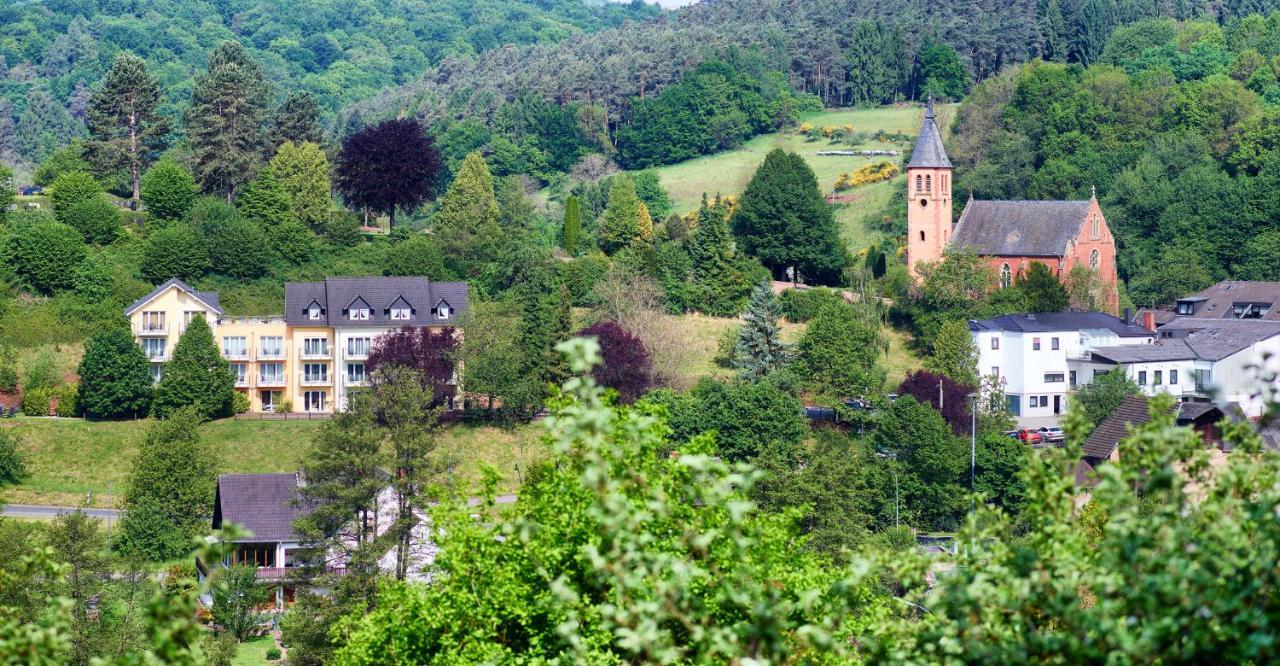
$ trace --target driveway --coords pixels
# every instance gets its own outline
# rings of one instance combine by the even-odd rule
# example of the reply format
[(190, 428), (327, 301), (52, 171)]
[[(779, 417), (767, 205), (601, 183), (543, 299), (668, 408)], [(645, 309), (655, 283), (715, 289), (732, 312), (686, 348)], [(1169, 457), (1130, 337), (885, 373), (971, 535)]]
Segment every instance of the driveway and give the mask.
[[(77, 511), (77, 507), (12, 504), (6, 504), (0, 510), (0, 515), (10, 517), (34, 519), (51, 519), (61, 514)], [(86, 508), (82, 510), (89, 516), (95, 518), (117, 520), (121, 517), (122, 511), (111, 509)]]

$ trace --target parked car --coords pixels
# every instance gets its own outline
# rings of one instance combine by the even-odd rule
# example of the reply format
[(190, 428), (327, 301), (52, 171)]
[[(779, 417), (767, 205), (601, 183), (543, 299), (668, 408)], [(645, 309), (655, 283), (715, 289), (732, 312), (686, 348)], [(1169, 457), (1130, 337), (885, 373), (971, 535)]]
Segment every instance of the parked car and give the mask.
[(1030, 429), (1021, 429), (1017, 431), (1017, 439), (1022, 442), (1029, 445), (1033, 445), (1041, 443), (1043, 440), (1041, 433), (1036, 430)]
[(1016, 440), (1020, 440), (1019, 431), (1017, 430), (1010, 430), (1003, 433), (1006, 436)]
[(1052, 443), (1060, 443), (1065, 441), (1065, 432), (1059, 427), (1055, 426), (1051, 427), (1046, 426), (1038, 429), (1039, 433), (1045, 442)]

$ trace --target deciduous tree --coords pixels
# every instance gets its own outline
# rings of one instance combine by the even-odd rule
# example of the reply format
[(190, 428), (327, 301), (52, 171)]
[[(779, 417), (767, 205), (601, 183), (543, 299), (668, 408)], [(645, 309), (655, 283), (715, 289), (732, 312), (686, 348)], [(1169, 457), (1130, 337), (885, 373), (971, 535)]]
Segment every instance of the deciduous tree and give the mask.
[(89, 418), (114, 418), (144, 415), (149, 412), (153, 389), (147, 358), (127, 329), (114, 328), (94, 336), (86, 346), (84, 356), (77, 371), (80, 378), (78, 400), (79, 407)]
[(579, 332), (578, 336), (595, 338), (600, 347), (602, 363), (593, 370), (593, 376), (602, 386), (616, 390), (622, 403), (627, 404), (634, 402), (650, 388), (652, 377), (652, 360), (640, 340), (615, 322), (605, 321), (588, 327)]
[(925, 360), (925, 367), (933, 372), (947, 377), (960, 384), (971, 388), (978, 386), (978, 351), (966, 323), (960, 320), (950, 320), (943, 323), (934, 340), (932, 350)]
[(802, 375), (817, 391), (835, 398), (868, 398), (881, 394), (886, 376), (885, 370), (879, 365), (879, 357), (887, 349), (879, 317), (868, 304), (828, 303), (821, 308), (818, 314), (811, 322), (797, 345), (797, 359)]
[(66, 172), (55, 179), (51, 186), (50, 201), (55, 217), (61, 222), (66, 222), (66, 217), (73, 206), (87, 200), (101, 197), (103, 192), (102, 186), (87, 172)]
[(209, 267), (208, 251), (202, 237), (191, 225), (184, 223), (173, 223), (148, 233), (143, 245), (143, 259), (141, 270), (143, 277), (155, 285), (175, 277), (190, 281), (202, 276)]
[(3, 248), (3, 254), (6, 261), (20, 280), (34, 289), (44, 293), (52, 293), (72, 286), (75, 271), (86, 255), (83, 237), (75, 228), (49, 219), (38, 219), (34, 221), (22, 221), (10, 226)]
[(431, 199), (444, 166), (441, 155), (418, 121), (411, 119), (396, 119), (382, 122), (350, 135), (344, 140), (335, 171), (337, 188), (351, 206), (387, 214), (394, 229), (396, 210), (411, 211)]
[(198, 191), (193, 177), (190, 172), (175, 161), (163, 157), (145, 172), (141, 182), (141, 197), (148, 213), (154, 219), (173, 221), (182, 219), (195, 198)]

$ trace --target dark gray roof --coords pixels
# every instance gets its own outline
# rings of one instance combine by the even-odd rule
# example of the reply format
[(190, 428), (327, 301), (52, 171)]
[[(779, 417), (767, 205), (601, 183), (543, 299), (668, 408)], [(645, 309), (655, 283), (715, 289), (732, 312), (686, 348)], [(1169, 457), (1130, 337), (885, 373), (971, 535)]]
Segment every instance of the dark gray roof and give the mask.
[(1109, 361), (1115, 363), (1135, 363), (1192, 360), (1198, 358), (1197, 353), (1180, 338), (1170, 340), (1161, 340), (1149, 345), (1124, 345), (1101, 347), (1092, 350), (1092, 355), (1095, 360)]
[(188, 293), (207, 305), (220, 315), (225, 313), (220, 306), (219, 295), (215, 292), (202, 292), (196, 290), (178, 278), (173, 278), (158, 286), (146, 295), (130, 304), (124, 311), (125, 316), (129, 316), (137, 310), (173, 285)]
[[(459, 316), (468, 307), (468, 288), (465, 282), (447, 282), (433, 283), (422, 277), (340, 277), (327, 279), (323, 282), (287, 283), (285, 289), (285, 320), (291, 325), (317, 325), (316, 321), (308, 320), (303, 311), (315, 300), (325, 309), (325, 317), (321, 324), (329, 326), (354, 326), (451, 325), (456, 323)], [(344, 311), (357, 298), (363, 299), (372, 308), (369, 321), (351, 322)], [(391, 320), (388, 311), (391, 304), (402, 298), (413, 308), (410, 320)], [(442, 300), (452, 307), (448, 319), (438, 319), (433, 311)]]
[(1232, 355), (1252, 345), (1280, 334), (1280, 321), (1257, 320), (1217, 319), (1183, 318), (1168, 323), (1160, 329), (1163, 335), (1172, 335), (1174, 340), (1181, 339), (1195, 352), (1198, 358), (1209, 361), (1217, 361)]
[(1061, 257), (1065, 255), (1070, 241), (1078, 236), (1090, 205), (1090, 200), (1076, 201), (983, 201), (971, 199), (965, 207), (954, 229), (952, 244), (967, 247), (982, 256), (1020, 256)]
[(1109, 314), (1097, 312), (1060, 312), (1056, 313), (1044, 313), (1004, 315), (987, 320), (971, 320), (968, 324), (971, 331), (994, 331), (1049, 332), (1105, 329), (1127, 338), (1152, 337), (1154, 334), (1135, 324), (1130, 324), (1119, 318)]
[[(1261, 319), (1280, 322), (1280, 300), (1280, 282), (1248, 281), (1233, 281), (1229, 280), (1220, 282), (1197, 294), (1177, 300), (1190, 302), (1193, 306), (1192, 315), (1178, 315), (1178, 317), (1205, 318), (1234, 318), (1233, 307), (1234, 303), (1256, 303), (1273, 305)], [(1170, 312), (1169, 317), (1176, 316)]]
[(927, 102), (924, 120), (910, 160), (907, 168), (951, 168), (952, 166), (947, 156), (937, 125), (931, 99)]
[(295, 541), (299, 539), (293, 527), (294, 520), (308, 512), (294, 503), (299, 499), (297, 474), (292, 473), (272, 473), (268, 474), (228, 474), (219, 476), (213, 521), (213, 529), (220, 529), (224, 523), (236, 523), (254, 534), (247, 541), (259, 542), (282, 541)]
[(1131, 427), (1145, 423), (1150, 420), (1149, 402), (1145, 396), (1127, 396), (1117, 408), (1094, 429), (1083, 445), (1083, 455), (1085, 459), (1093, 461), (1108, 459), (1119, 442), (1127, 436)]

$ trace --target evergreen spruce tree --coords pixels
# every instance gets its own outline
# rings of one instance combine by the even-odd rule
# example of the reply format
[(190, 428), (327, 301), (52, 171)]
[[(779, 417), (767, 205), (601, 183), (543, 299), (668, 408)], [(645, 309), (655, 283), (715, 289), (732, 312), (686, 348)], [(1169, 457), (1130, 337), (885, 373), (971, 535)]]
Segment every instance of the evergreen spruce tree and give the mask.
[(847, 261), (846, 253), (841, 244), (831, 208), (824, 199), (813, 171), (799, 155), (776, 149), (768, 154), (747, 185), (732, 219), (733, 230), (743, 252), (758, 259), (777, 277), (782, 278), (789, 269), (796, 273), (796, 278), (803, 277), (819, 282), (830, 283), (838, 279)]
[(653, 220), (646, 204), (642, 201), (638, 204), (637, 221), (638, 239), (646, 241), (653, 240)]
[(781, 340), (778, 322), (782, 315), (782, 308), (768, 283), (763, 283), (754, 289), (738, 335), (734, 364), (744, 379), (755, 381), (764, 377), (786, 366), (790, 359), (791, 346)]
[(480, 271), (494, 256), (501, 234), (498, 222), (500, 211), (495, 193), (493, 178), (482, 156), (476, 151), (465, 158), (452, 184), (440, 200), (440, 208), (432, 220), (433, 235), (441, 249), (447, 264), (457, 275), (473, 278), (478, 276)]
[(209, 57), (207, 71), (196, 76), (191, 103), (186, 115), (187, 134), (195, 162), (195, 176), (204, 191), (225, 196), (229, 202), (234, 201), (239, 187), (252, 178), (258, 169), (265, 137), (263, 128), (270, 92), (269, 85), (261, 68), (237, 41), (224, 41), (217, 46)]
[(1028, 311), (1034, 313), (1062, 312), (1069, 308), (1070, 300), (1065, 288), (1054, 274), (1044, 263), (1033, 262), (1026, 271), (1020, 272), (1015, 282), (1015, 287), (1022, 292), (1023, 301)]
[(598, 247), (606, 253), (612, 254), (631, 245), (640, 235), (638, 214), (641, 201), (637, 194), (634, 181), (628, 174), (620, 174), (612, 179), (607, 206), (597, 224), (596, 234)]
[(89, 418), (112, 418), (144, 415), (149, 412), (153, 386), (149, 371), (149, 363), (141, 348), (133, 339), (129, 331), (123, 328), (114, 328), (93, 337), (86, 346), (84, 356), (79, 366), (78, 406)]
[(285, 141), (277, 150), (268, 167), (287, 199), (289, 208), (295, 218), (316, 230), (322, 230), (329, 220), (332, 203), (330, 184), (331, 169), (328, 159), (318, 143)]
[(235, 380), (230, 372), (229, 365), (219, 352), (208, 324), (203, 317), (193, 317), (175, 348), (170, 361), (165, 364), (162, 379), (155, 392), (154, 411), (158, 417), (166, 417), (185, 407), (192, 406), (196, 414), (204, 419), (231, 415)]
[(572, 328), (570, 299), (568, 289), (547, 279), (535, 279), (526, 284), (520, 295), (522, 310), (520, 326), (520, 348), (525, 353), (524, 376), (544, 388), (548, 384), (563, 381), (568, 371), (561, 355), (554, 347), (571, 336)]
[(78, 125), (68, 114), (62, 105), (57, 102), (46, 89), (37, 86), (31, 88), (27, 95), (24, 111), (19, 118), (13, 137), (12, 148), (21, 156), (32, 162), (40, 162), (59, 148), (65, 145), (80, 132)]
[(752, 288), (742, 271), (726, 221), (726, 206), (718, 199), (710, 205), (705, 198), (697, 214), (698, 226), (689, 244), (689, 254), (692, 261), (697, 306), (701, 311), (714, 316), (732, 316), (741, 312)]
[(151, 219), (172, 221), (182, 219), (194, 201), (198, 190), (194, 178), (189, 171), (172, 159), (164, 158), (155, 163), (144, 175), (141, 182), (141, 198)]
[(140, 198), (142, 173), (164, 149), (170, 127), (168, 120), (158, 112), (163, 96), (155, 80), (148, 72), (144, 60), (127, 52), (117, 56), (100, 87), (90, 98), (88, 108), (90, 139), (85, 145), (87, 158), (99, 176), (105, 177), (123, 170), (128, 172), (133, 201)]
[(562, 246), (570, 256), (577, 256), (580, 249), (582, 231), (581, 206), (578, 197), (570, 195), (567, 199), (565, 205), (562, 238)]
[(323, 129), (320, 124), (318, 106), (310, 93), (304, 91), (292, 94), (276, 109), (272, 117), (268, 137), (270, 144), (268, 154), (275, 155), (279, 147), (286, 142), (322, 144), (324, 139)]
[(948, 320), (942, 324), (934, 339), (932, 352), (925, 360), (924, 366), (933, 372), (947, 377), (958, 383), (968, 387), (975, 388), (979, 386), (979, 381), (977, 365), (978, 361), (978, 352), (966, 322), (959, 320)]
[(155, 423), (150, 427), (134, 461), (125, 491), (125, 514), (121, 521), (118, 547), (122, 552), (156, 562), (187, 556), (196, 537), (207, 533), (212, 515), (219, 461), (215, 449), (202, 440), (199, 427), (203, 419), (194, 408), (176, 410), (166, 419)]

